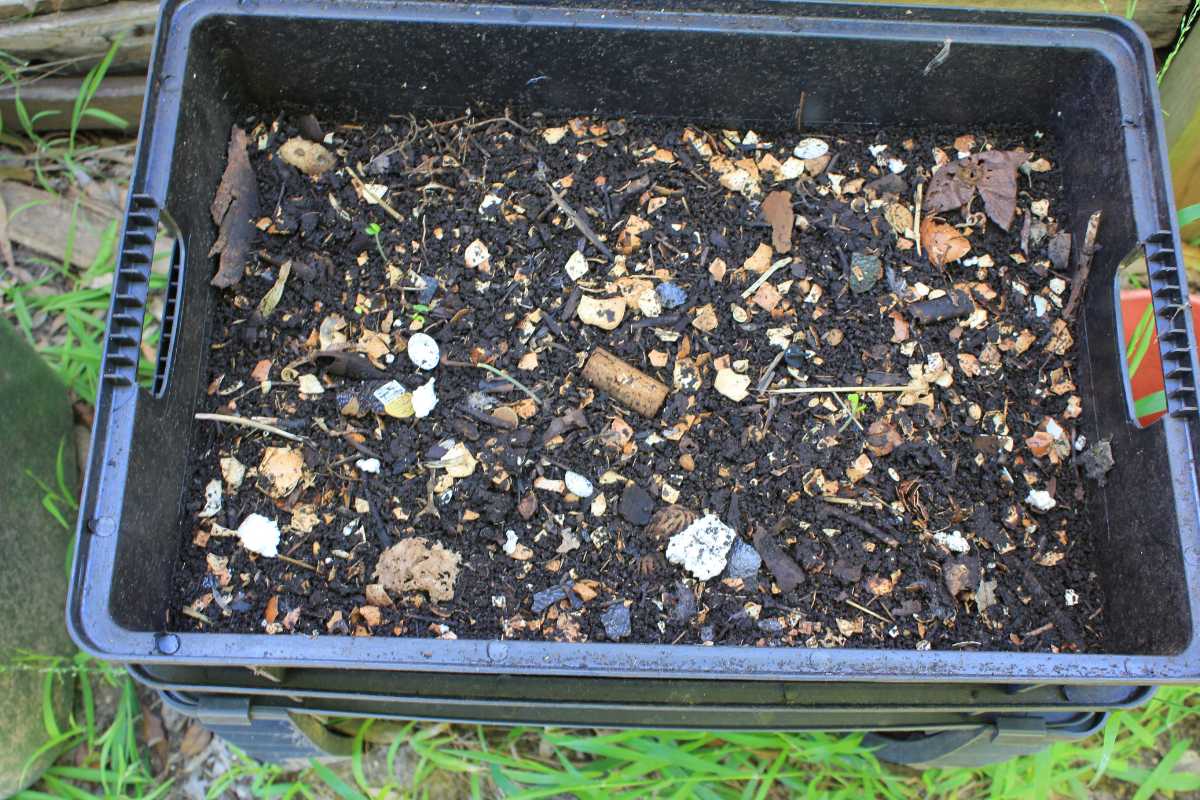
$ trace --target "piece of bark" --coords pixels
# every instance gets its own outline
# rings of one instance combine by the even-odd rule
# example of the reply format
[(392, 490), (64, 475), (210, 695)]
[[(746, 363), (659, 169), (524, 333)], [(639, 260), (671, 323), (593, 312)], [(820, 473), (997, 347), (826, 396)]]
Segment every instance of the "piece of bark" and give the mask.
[(662, 382), (634, 367), (602, 348), (597, 348), (590, 356), (582, 371), (583, 378), (597, 388), (609, 394), (621, 404), (647, 418), (654, 418), (661, 408), (670, 389)]
[(208, 253), (209, 257), (220, 254), (219, 267), (211, 282), (215, 287), (226, 288), (236, 284), (242, 278), (255, 234), (254, 221), (258, 214), (259, 206), (255, 176), (247, 154), (247, 137), (241, 127), (233, 126), (229, 143), (226, 167), (211, 206), (212, 219), (219, 227), (219, 236)]
[(0, 181), (0, 197), (10, 216), (7, 221), (8, 236), (11, 241), (33, 250), (61, 264), (67, 258), (70, 243), (69, 261), (75, 267), (86, 270), (94, 264), (103, 247), (107, 229), (115, 222), (116, 216), (108, 216), (95, 212), (81, 201), (77, 206), (69, 200), (17, 182)]
[(145, 68), (149, 61), (159, 9), (158, 3), (140, 0), (108, 3), (73, 11), (29, 17), (0, 25), (0, 50), (16, 58), (43, 61), (72, 60), (67, 66), (71, 72), (85, 72), (102, 59), (116, 37), (125, 35), (110, 67), (110, 75), (119, 69), (131, 71)]
[(790, 252), (792, 248), (792, 234), (795, 217), (791, 200), (792, 196), (790, 192), (784, 191), (773, 191), (767, 195), (762, 204), (762, 211), (765, 219), (772, 226), (772, 245), (775, 251), (780, 254)]
[(944, 296), (930, 300), (924, 300), (910, 304), (907, 309), (911, 317), (918, 322), (928, 324), (966, 316), (974, 310), (974, 305), (969, 294), (965, 290), (953, 289)]
[(776, 539), (774, 535), (760, 526), (756, 526), (752, 537), (754, 546), (778, 584), (783, 593), (791, 592), (803, 583), (806, 576), (802, 568), (785, 552)]
[[(19, 98), (35, 131), (61, 130), (69, 127), (75, 103), (82, 89), (83, 77), (44, 78), (20, 87)], [(89, 107), (106, 111), (122, 119), (127, 124), (115, 127), (108, 119), (86, 114), (78, 119), (77, 130), (118, 130), (130, 135), (136, 134), (143, 104), (146, 80), (144, 75), (134, 76), (118, 76), (108, 75), (92, 97)], [(9, 84), (0, 88), (0, 116), (5, 130), (22, 128), (16, 105), (17, 90)]]
[(1068, 301), (1063, 312), (1063, 320), (1072, 321), (1084, 296), (1092, 262), (1096, 247), (1096, 239), (1101, 218), (1101, 211), (1096, 211), (1089, 218), (1083, 242), (1078, 254), (1075, 272), (1073, 276), (1071, 290)]

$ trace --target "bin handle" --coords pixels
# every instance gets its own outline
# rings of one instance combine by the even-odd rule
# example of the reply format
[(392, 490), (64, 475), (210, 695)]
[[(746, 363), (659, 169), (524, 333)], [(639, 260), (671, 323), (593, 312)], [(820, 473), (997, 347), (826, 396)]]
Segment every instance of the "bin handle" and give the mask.
[(136, 382), (147, 296), (161, 210), (154, 198), (147, 194), (131, 194), (118, 253), (110, 311), (109, 334), (106, 338), (102, 364), (101, 383), (112, 388), (134, 386)]
[(1164, 379), (1164, 385), (1168, 413), (1173, 416), (1198, 415), (1195, 340), (1186, 279), (1174, 242), (1174, 235), (1170, 229), (1155, 231), (1144, 240), (1144, 250)]

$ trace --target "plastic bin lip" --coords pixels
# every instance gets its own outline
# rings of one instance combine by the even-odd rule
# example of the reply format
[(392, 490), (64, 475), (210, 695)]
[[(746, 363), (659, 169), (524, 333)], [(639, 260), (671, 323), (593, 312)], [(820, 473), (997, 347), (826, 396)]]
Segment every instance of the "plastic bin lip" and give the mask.
[[(129, 439), (95, 432), (80, 514), (67, 614), (69, 632), (82, 650), (103, 659), (137, 663), (244, 665), (402, 671), (757, 680), (997, 683), (1188, 683), (1200, 679), (1200, 591), (1188, 591), (1192, 623), (1186, 648), (1168, 655), (1039, 653), (787, 648), (431, 639), (248, 634), (162, 633), (123, 628), (108, 607), (119, 536), (92, 536), (87, 523), (105, 513), (120, 518), (121, 498), (104, 495), (103, 487), (124, 479), (124, 468), (105, 456), (128, 456)], [(1132, 179), (1155, 185), (1131, 210), (1144, 230), (1175, 230), (1162, 127), (1157, 118), (1150, 43), (1142, 31), (1127, 20), (1096, 14), (1030, 13), (959, 8), (845, 4), (820, 0), (762, 0), (732, 4), (598, 0), (587, 6), (513, 0), (505, 4), (395, 0), (319, 3), (312, 0), (166, 0), (162, 5), (130, 194), (148, 195), (161, 205), (166, 194), (191, 34), (202, 24), (225, 17), (252, 15), (339, 21), (407, 21), (608, 27), (710, 23), (705, 30), (765, 35), (833, 36), (940, 43), (948, 36), (957, 43), (1079, 49), (1099, 55), (1115, 65), (1122, 110), (1146, 127), (1149, 153), (1132, 165)], [(1184, 573), (1189, 587), (1200, 586), (1200, 521), (1180, 493), (1195, 501), (1196, 476), (1175, 474)], [(126, 438), (139, 398), (135, 387), (101, 393), (97, 401), (97, 430), (111, 416), (119, 418)], [(1172, 463), (1192, 464), (1191, 421), (1168, 417), (1161, 421), (1175, 446)]]

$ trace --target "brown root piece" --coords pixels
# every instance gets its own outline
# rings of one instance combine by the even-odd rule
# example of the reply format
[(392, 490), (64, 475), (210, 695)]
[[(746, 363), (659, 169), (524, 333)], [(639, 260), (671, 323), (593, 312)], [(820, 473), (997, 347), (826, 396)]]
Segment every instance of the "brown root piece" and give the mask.
[(647, 418), (654, 418), (661, 408), (670, 389), (660, 381), (625, 362), (603, 348), (597, 348), (589, 358), (582, 371), (583, 378), (597, 388), (607, 393), (620, 403)]
[(772, 246), (777, 253), (786, 253), (792, 250), (792, 235), (795, 217), (791, 201), (792, 195), (787, 191), (773, 191), (767, 195), (761, 206), (765, 220), (772, 226)]
[(1085, 292), (1090, 270), (1096, 247), (1096, 239), (1101, 218), (1101, 211), (1096, 211), (1090, 216), (1086, 229), (1084, 240), (1078, 255), (1076, 268), (1072, 281), (1071, 291), (1063, 313), (1063, 318), (1069, 321), (1074, 320), (1079, 305)]
[(218, 237), (208, 253), (209, 257), (220, 254), (217, 273), (211, 280), (212, 285), (223, 288), (235, 285), (243, 275), (256, 229), (253, 223), (259, 212), (259, 202), (256, 179), (247, 154), (247, 136), (240, 127), (233, 126), (227, 152), (227, 164), (210, 209), (213, 220), (219, 227)]
[(877, 539), (890, 547), (899, 547), (899, 541), (893, 536), (887, 533), (876, 526), (853, 514), (834, 508), (825, 509), (826, 514), (854, 526), (863, 532)]
[(804, 583), (806, 577), (802, 568), (786, 553), (778, 542), (775, 534), (781, 531), (783, 524), (776, 526), (775, 533), (768, 532), (763, 528), (756, 526), (752, 538), (754, 546), (783, 592), (789, 593)]

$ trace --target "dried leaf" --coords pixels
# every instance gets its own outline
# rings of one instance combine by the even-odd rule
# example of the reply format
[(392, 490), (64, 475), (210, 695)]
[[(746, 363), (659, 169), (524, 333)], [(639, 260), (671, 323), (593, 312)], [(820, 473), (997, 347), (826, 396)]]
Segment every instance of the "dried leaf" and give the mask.
[(696, 315), (692, 321), (692, 325), (697, 329), (704, 332), (710, 332), (716, 329), (718, 325), (718, 320), (714, 306), (711, 304), (707, 304), (697, 309)]
[(887, 206), (884, 211), (884, 216), (887, 221), (897, 236), (904, 236), (906, 232), (912, 229), (914, 224), (914, 218), (912, 213), (904, 203), (895, 202)]
[(1017, 169), (1026, 159), (1028, 154), (1024, 150), (1006, 151), (992, 150), (963, 158), (944, 167), (936, 172), (929, 183), (924, 202), (924, 209), (933, 214), (966, 206), (977, 191), (982, 198), (987, 216), (1005, 231), (1009, 230), (1015, 213), (1017, 186)]
[(970, 251), (970, 242), (954, 227), (931, 217), (922, 221), (920, 233), (922, 246), (927, 250), (930, 262), (935, 266), (941, 267), (948, 263), (959, 260)]
[(743, 263), (742, 268), (758, 274), (762, 274), (770, 267), (773, 253), (771, 246), (764, 244), (759, 244), (756, 249)]
[(219, 226), (218, 236), (208, 253), (209, 258), (220, 253), (218, 271), (211, 281), (212, 285), (222, 288), (233, 286), (241, 279), (250, 254), (250, 248), (256, 231), (254, 221), (259, 213), (259, 201), (255, 176), (247, 154), (247, 137), (241, 128), (233, 126), (227, 152), (227, 164), (210, 209), (213, 221)]
[(278, 277), (272, 287), (261, 300), (258, 307), (259, 314), (265, 318), (270, 317), (280, 301), (291, 270), (292, 260), (287, 260), (280, 268)]
[(292, 492), (299, 483), (303, 475), (304, 460), (301, 450), (282, 447), (267, 447), (258, 468), (260, 480), (266, 483), (263, 489), (269, 496), (277, 499), (285, 497)]
[(888, 455), (897, 447), (904, 443), (901, 435), (892, 423), (884, 419), (880, 419), (871, 424), (867, 430), (867, 447), (875, 455), (880, 457)]
[(400, 593), (424, 590), (434, 602), (452, 600), (461, 557), (456, 553), (435, 542), (431, 547), (427, 539), (419, 537), (404, 538), (382, 553), (376, 566), (374, 573), (385, 590)]
[(387, 607), (393, 606), (393, 602), (387, 592), (381, 584), (373, 583), (365, 586), (365, 596), (369, 604), (374, 606)]
[(904, 315), (897, 311), (894, 311), (889, 315), (893, 322), (893, 334), (890, 340), (893, 343), (902, 343), (909, 337), (909, 324)]
[(657, 510), (653, 515), (644, 530), (646, 534), (655, 539), (662, 540), (667, 539), (682, 531), (698, 518), (697, 514), (688, 508), (678, 505), (670, 505)]
[(787, 191), (773, 191), (767, 195), (762, 204), (762, 212), (766, 221), (772, 228), (772, 246), (777, 253), (786, 253), (792, 250), (792, 235), (795, 217), (791, 200), (791, 193)]
[(718, 371), (714, 383), (714, 387), (719, 393), (735, 402), (739, 402), (748, 396), (752, 378), (746, 375), (738, 373), (731, 369), (726, 368)]
[(272, 595), (265, 608), (264, 617), (268, 624), (275, 622), (278, 617), (278, 613), (279, 595)]

